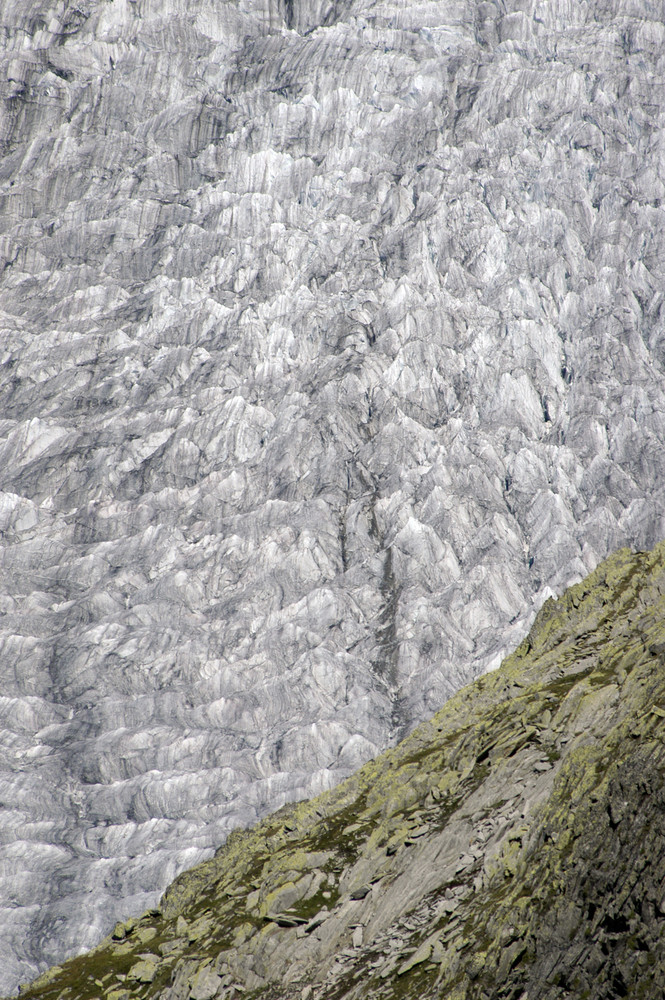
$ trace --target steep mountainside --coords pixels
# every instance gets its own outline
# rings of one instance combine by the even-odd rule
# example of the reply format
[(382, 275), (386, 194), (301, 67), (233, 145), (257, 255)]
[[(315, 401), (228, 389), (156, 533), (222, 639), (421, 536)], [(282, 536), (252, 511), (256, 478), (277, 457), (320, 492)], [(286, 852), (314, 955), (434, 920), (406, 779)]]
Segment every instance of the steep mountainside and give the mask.
[(400, 745), (371, 762), (334, 790), (306, 803), (283, 808), (250, 831), (234, 833), (215, 858), (181, 875), (165, 894), (160, 908), (116, 927), (95, 951), (50, 971), (25, 991), (26, 1000), (207, 1000), (240, 997), (268, 1000), (423, 1000), (442, 997), (452, 1000), (661, 998), (665, 988), (665, 546), (647, 555), (620, 551), (557, 602), (546, 602), (529, 636), (499, 670), (464, 689)]
[(210, 855), (228, 833), (293, 799), (323, 792), (408, 731), (520, 642), (544, 597), (581, 578), (619, 545), (648, 548), (664, 537), (665, 472), (665, 25), (659, 0), (0, 0), (0, 254), (0, 802), (0, 981), (6, 989), (106, 934), (116, 919), (151, 906), (180, 870)]

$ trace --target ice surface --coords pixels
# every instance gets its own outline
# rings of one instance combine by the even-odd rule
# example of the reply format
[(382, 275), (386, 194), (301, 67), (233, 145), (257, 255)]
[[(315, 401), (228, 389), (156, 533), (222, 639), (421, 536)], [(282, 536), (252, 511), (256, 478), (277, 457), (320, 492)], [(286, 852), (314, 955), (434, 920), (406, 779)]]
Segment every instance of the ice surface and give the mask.
[(2, 715), (0, 912), (0, 984), (5, 990), (102, 936), (117, 918), (153, 905), (176, 872), (206, 855), (232, 829), (291, 799), (326, 789), (437, 708), (453, 690), (498, 661), (524, 634), (536, 608), (622, 543), (646, 548), (664, 536), (665, 463), (665, 28), (662, 5), (648, 0), (368, 2), (219, 2), (215, 0), (3, 0), (1, 17), (0, 223), (0, 711)]

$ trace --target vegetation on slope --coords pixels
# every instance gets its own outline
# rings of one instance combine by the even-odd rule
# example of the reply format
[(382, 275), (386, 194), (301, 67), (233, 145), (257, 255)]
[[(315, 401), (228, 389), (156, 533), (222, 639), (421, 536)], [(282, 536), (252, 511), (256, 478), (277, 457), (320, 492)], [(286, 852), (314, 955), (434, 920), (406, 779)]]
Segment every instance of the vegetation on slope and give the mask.
[(529, 636), (499, 670), (463, 690), (399, 746), (375, 759), (336, 789), (312, 801), (284, 808), (250, 830), (234, 833), (213, 859), (179, 876), (163, 897), (161, 908), (116, 927), (97, 949), (49, 971), (21, 993), (29, 1000), (208, 1000), (238, 996), (269, 1000), (357, 1000), (442, 997), (452, 1000), (661, 997), (665, 991), (665, 544), (644, 555), (621, 550), (557, 602), (546, 602)]

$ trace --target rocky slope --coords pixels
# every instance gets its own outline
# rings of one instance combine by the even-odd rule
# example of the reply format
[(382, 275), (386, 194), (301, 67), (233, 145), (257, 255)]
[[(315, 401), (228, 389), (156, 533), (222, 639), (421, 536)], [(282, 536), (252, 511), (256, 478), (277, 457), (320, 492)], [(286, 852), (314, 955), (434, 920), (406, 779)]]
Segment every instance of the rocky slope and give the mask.
[(665, 28), (661, 4), (645, 0), (374, 1), (370, 0), (0, 0), (0, 201), (0, 655), (1, 687), (0, 975), (5, 989), (106, 933), (116, 918), (150, 906), (178, 872), (211, 852), (228, 833), (290, 800), (323, 791), (411, 728), (518, 642), (545, 596), (580, 578), (620, 543), (648, 548), (664, 535), (665, 425), (663, 290), (665, 286), (664, 163)]
[(464, 689), (400, 745), (371, 762), (337, 788), (308, 803), (283, 808), (248, 832), (235, 832), (215, 858), (181, 875), (165, 894), (160, 908), (116, 927), (95, 951), (50, 971), (25, 990), (25, 1000), (148, 1000), (228, 1000), (238, 996), (276, 1000), (332, 1000), (447, 997), (452, 1000), (662, 997), (665, 980), (665, 546), (649, 554), (618, 553), (557, 602), (546, 602), (529, 636), (499, 670)]

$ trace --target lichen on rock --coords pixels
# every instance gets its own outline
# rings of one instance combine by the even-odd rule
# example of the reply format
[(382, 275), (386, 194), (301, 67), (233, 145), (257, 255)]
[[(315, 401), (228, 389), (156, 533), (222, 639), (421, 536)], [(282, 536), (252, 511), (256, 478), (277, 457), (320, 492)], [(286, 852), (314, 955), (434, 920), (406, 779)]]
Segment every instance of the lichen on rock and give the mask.
[[(117, 929), (91, 954), (69, 961), (25, 989), (25, 1000), (112, 1000), (120, 977), (134, 1000), (230, 1000), (238, 991), (262, 1000), (291, 1000), (309, 989), (310, 1000), (424, 1000), (443, 996), (466, 1000), (528, 996), (530, 1000), (634, 996), (656, 1000), (665, 985), (665, 743), (665, 542), (648, 554), (621, 550), (539, 615), (526, 641), (495, 671), (462, 690), (437, 714), (396, 747), (373, 760), (337, 788), (313, 800), (286, 807), (249, 830), (236, 832), (210, 861), (180, 876), (165, 894), (160, 908)], [(405, 802), (395, 791), (408, 782), (418, 793)]]

